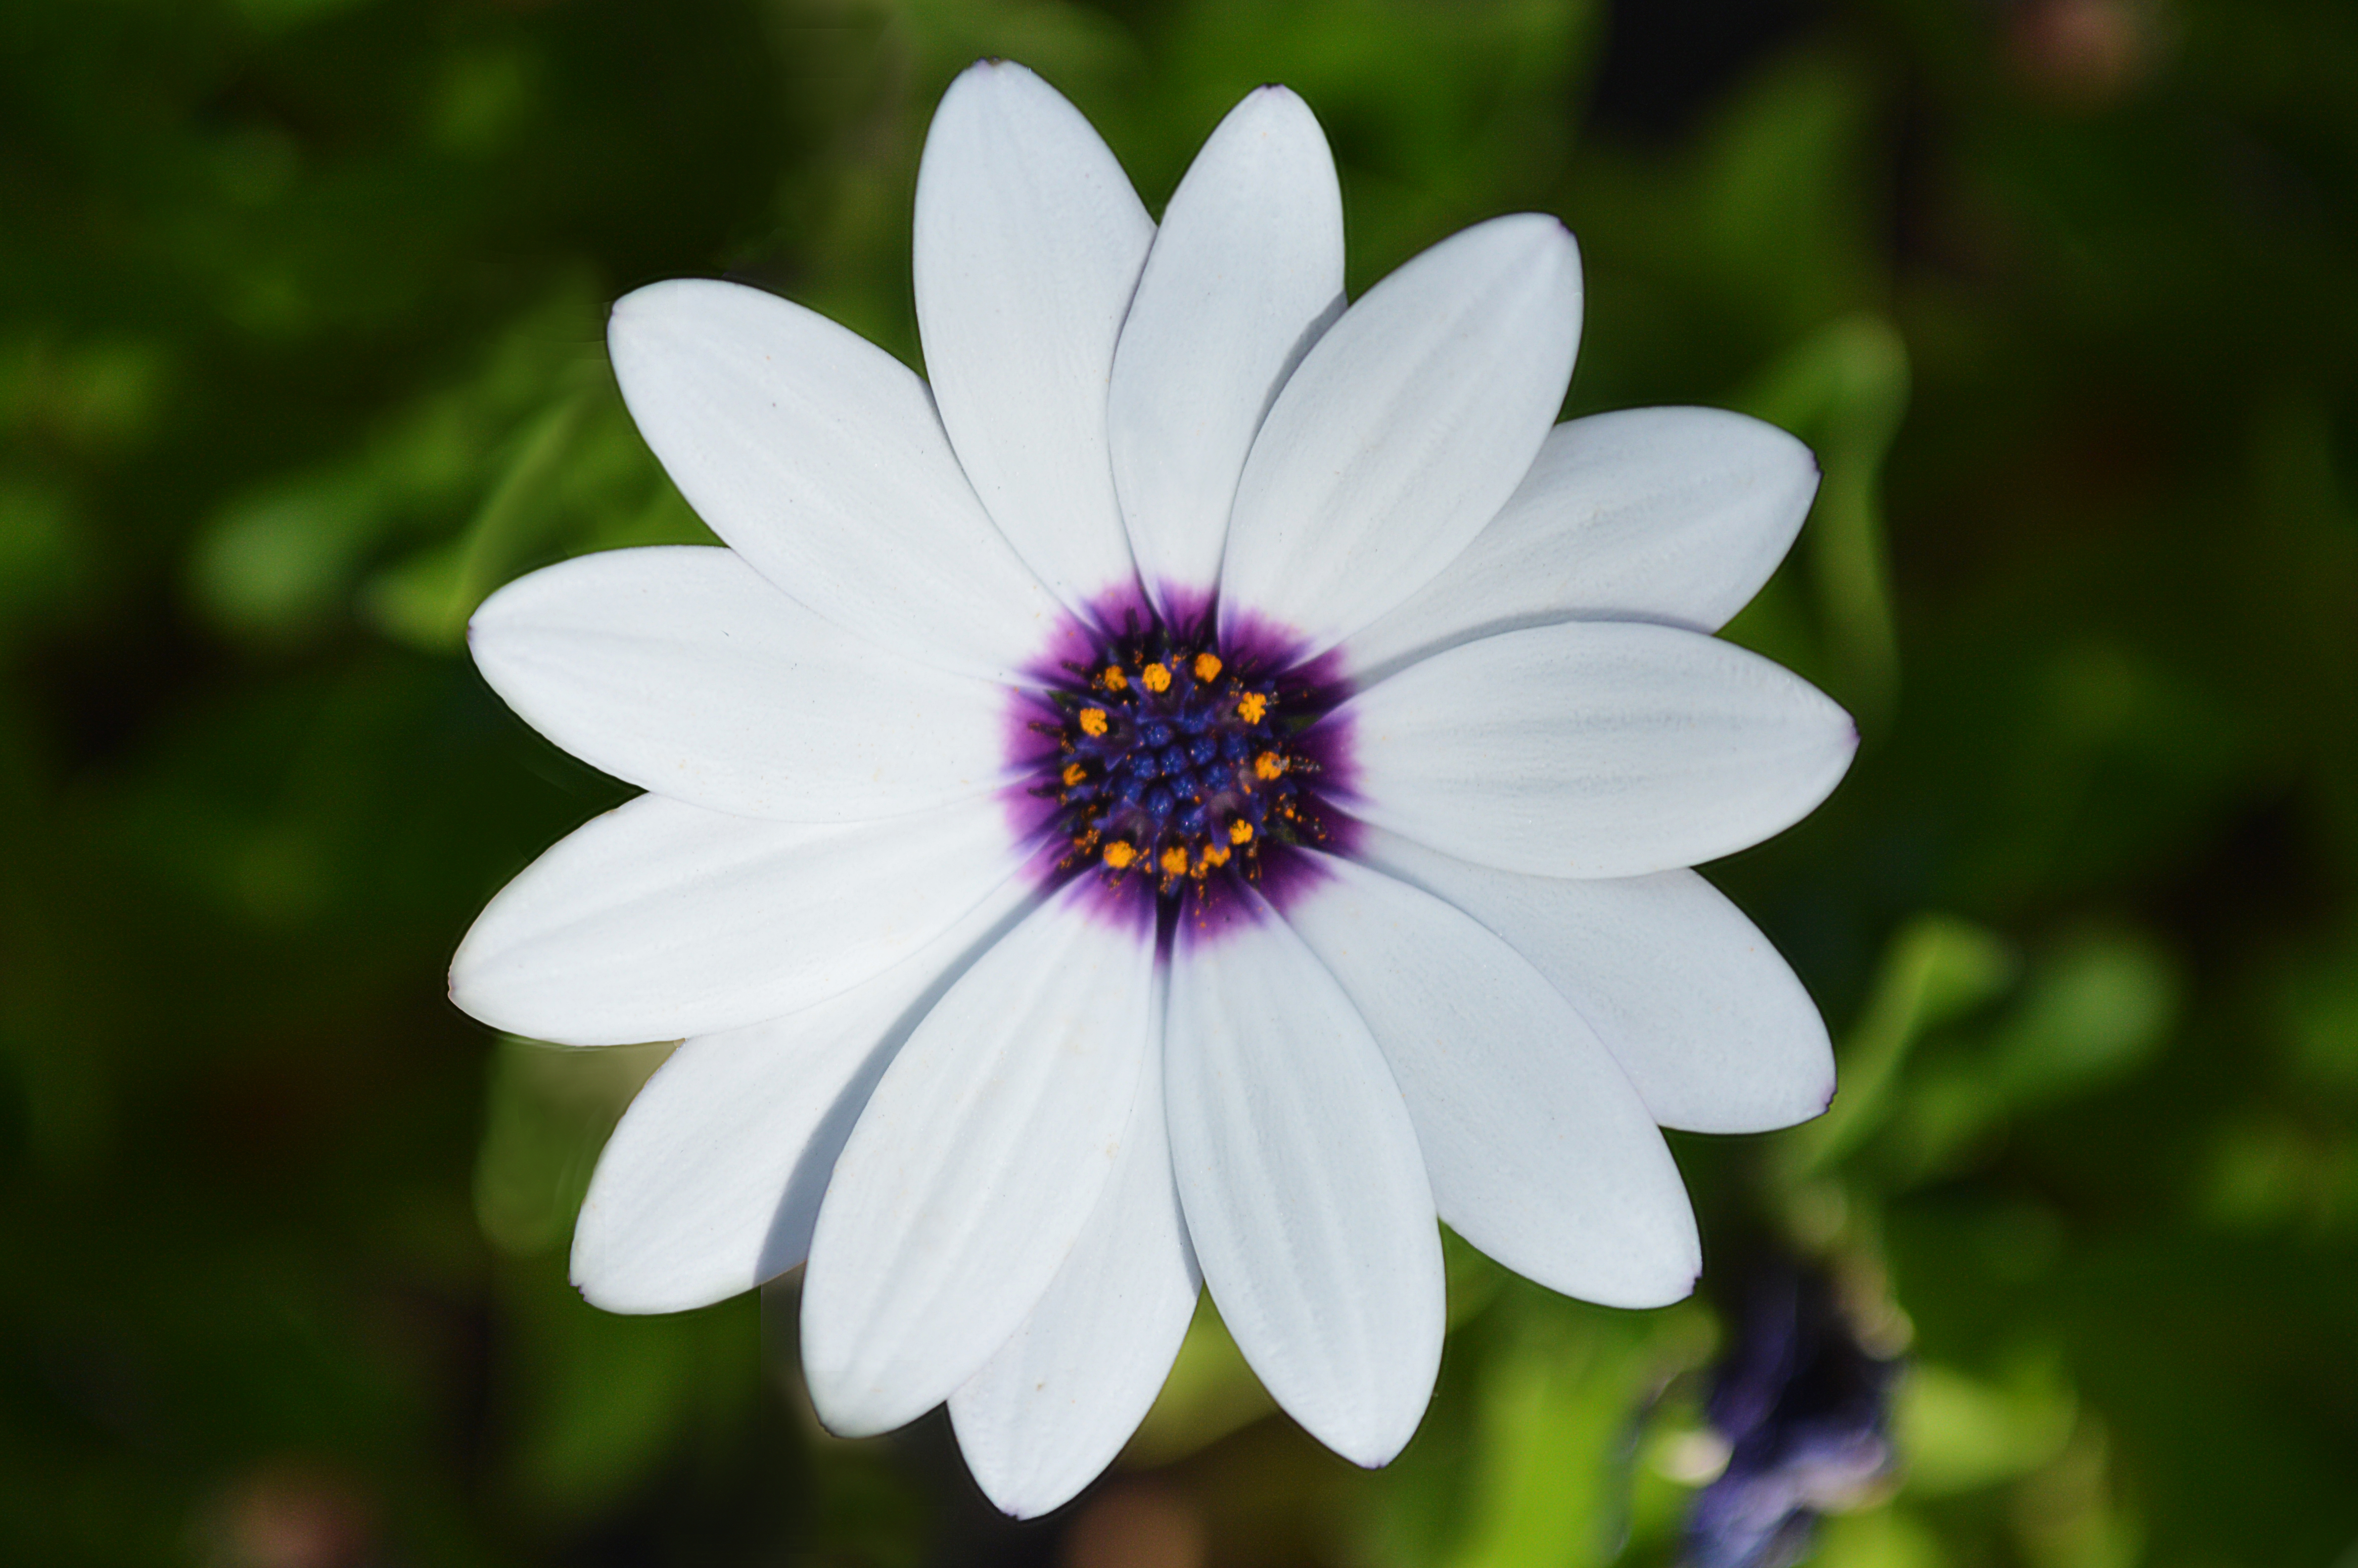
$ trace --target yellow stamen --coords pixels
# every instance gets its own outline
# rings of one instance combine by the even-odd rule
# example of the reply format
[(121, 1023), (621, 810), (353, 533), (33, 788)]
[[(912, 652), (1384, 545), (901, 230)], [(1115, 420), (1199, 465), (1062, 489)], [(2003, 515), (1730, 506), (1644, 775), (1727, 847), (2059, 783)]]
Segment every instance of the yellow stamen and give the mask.
[(1247, 724), (1258, 724), (1265, 718), (1268, 706), (1268, 699), (1265, 694), (1248, 692), (1239, 697), (1237, 706), (1237, 713)]
[(1125, 841), (1116, 840), (1107, 844), (1103, 851), (1103, 860), (1107, 865), (1117, 871), (1127, 869), (1135, 860), (1137, 852), (1133, 846)]
[(1219, 657), (1206, 651), (1196, 655), (1193, 663), (1193, 673), (1198, 682), (1208, 683), (1217, 678), (1223, 666)]
[(1272, 781), (1282, 775), (1286, 767), (1285, 759), (1275, 751), (1260, 752), (1254, 760), (1253, 770), (1256, 776), (1263, 781)]
[(1147, 664), (1141, 670), (1140, 677), (1141, 683), (1150, 692), (1159, 694), (1167, 690), (1172, 683), (1171, 671), (1160, 662)]
[(1118, 665), (1109, 665), (1103, 671), (1101, 678), (1103, 685), (1110, 690), (1119, 692), (1127, 688), (1128, 678), (1124, 671)]
[(1106, 733), (1109, 726), (1108, 715), (1103, 709), (1095, 708), (1082, 708), (1078, 716), (1079, 725), (1084, 733), (1092, 737), (1101, 737)]
[(1231, 823), (1228, 829), (1228, 837), (1231, 843), (1240, 847), (1251, 841), (1254, 835), (1254, 830), (1250, 823), (1241, 818)]
[(1203, 853), (1200, 871), (1224, 866), (1232, 856), (1228, 848), (1223, 845), (1215, 844), (1206, 847)]
[(1087, 773), (1084, 766), (1076, 762), (1066, 765), (1061, 775), (1062, 781), (1066, 787), (1076, 786), (1084, 781)]
[(1188, 855), (1184, 847), (1174, 846), (1163, 850), (1160, 859), (1160, 867), (1164, 873), (1174, 876), (1186, 874), (1188, 867)]

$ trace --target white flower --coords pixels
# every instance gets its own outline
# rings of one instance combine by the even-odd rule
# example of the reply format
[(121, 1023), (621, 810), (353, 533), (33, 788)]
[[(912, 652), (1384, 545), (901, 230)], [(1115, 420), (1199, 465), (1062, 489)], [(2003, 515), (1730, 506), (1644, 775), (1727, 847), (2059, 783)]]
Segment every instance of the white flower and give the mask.
[(692, 1308), (803, 1262), (802, 1355), (821, 1418), (845, 1434), (887, 1431), (946, 1400), (977, 1479), (1011, 1513), (1057, 1506), (1108, 1464), (1157, 1393), (1206, 1281), (1244, 1354), (1281, 1404), (1325, 1444), (1367, 1465), (1396, 1454), (1428, 1402), (1444, 1328), (1438, 1217), (1503, 1264), (1563, 1292), (1637, 1307), (1686, 1295), (1701, 1256), (1682, 1184), (1658, 1129), (1762, 1130), (1816, 1114), (1832, 1093), (1832, 1057), (1812, 1004), (1764, 938), (1689, 867), (1777, 833), (1828, 795), (1855, 747), (1849, 719), (1798, 678), (1709, 634), (1761, 584), (1799, 528), (1817, 478), (1806, 449), (1760, 423), (1706, 409), (1638, 410), (1557, 426), (1581, 314), (1576, 247), (1552, 218), (1508, 216), (1445, 240), (1343, 308), (1340, 196), (1320, 129), (1291, 92), (1259, 90), (1219, 125), (1154, 227), (1110, 154), (1071, 105), (1019, 66), (981, 63), (953, 85), (934, 120), (918, 180), (914, 278), (931, 389), (889, 356), (817, 315), (748, 287), (691, 280), (643, 288), (613, 309), (611, 354), (630, 410), (684, 495), (730, 547), (616, 550), (536, 572), (483, 604), (471, 634), (485, 678), (546, 736), (647, 793), (557, 845), (491, 903), (453, 962), (455, 1000), (503, 1030), (582, 1045), (685, 1036), (605, 1149), (578, 1224), (573, 1275), (590, 1302), (624, 1313)]

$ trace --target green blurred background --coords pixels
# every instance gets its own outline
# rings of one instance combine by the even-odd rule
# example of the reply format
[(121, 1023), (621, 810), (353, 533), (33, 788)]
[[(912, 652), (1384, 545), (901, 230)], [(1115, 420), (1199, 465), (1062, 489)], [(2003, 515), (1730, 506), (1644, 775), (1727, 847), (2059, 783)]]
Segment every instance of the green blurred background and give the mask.
[(1454, 1255), (1452, 1340), (1433, 1410), (1396, 1466), (1359, 1473), (1271, 1413), (1209, 1322), (1120, 1473), (1055, 1520), (1006, 1525), (971, 1490), (939, 1422), (861, 1444), (821, 1436), (794, 1380), (791, 1289), (667, 1320), (600, 1315), (564, 1282), (570, 1214), (601, 1140), (660, 1048), (571, 1054), (493, 1037), (446, 1004), (444, 962), (481, 901), (541, 848), (623, 792), (525, 732), (471, 671), (459, 630), (483, 592), (563, 554), (700, 534), (622, 413), (600, 343), (604, 304), (656, 277), (723, 272), (784, 292), (915, 359), (905, 247), (921, 133), (940, 89), (978, 54), (1026, 60), (1089, 113), (1156, 208), (1218, 115), (1254, 83), (1290, 82), (1328, 127), (1344, 176), (1354, 290), (1460, 225), (1517, 208), (1561, 213), (1584, 243), (1590, 315), (1570, 412), (1665, 401), (1742, 406), (1802, 434), (1827, 477), (1797, 552), (1732, 634), (1811, 676), (1861, 716), (1866, 745), (1835, 801), (1794, 833), (1712, 871), (1790, 955), (1835, 1028), (1845, 1086), (1827, 1119), (1766, 1139), (1678, 1139), (1715, 1269), (1770, 1238), (1830, 1260), (1871, 1344), (1909, 1356), (1896, 1417), (1907, 1468), (1825, 1525), (1817, 1559), (1847, 1568), (2358, 1565), (2358, 9), (2342, 0), (7, 0), (0, 16), (0, 1560), (304, 1568), (449, 1564), (1664, 1564), (1709, 1453), (1697, 1391), (1724, 1325), (1710, 1297), (1650, 1314), (1583, 1308)]

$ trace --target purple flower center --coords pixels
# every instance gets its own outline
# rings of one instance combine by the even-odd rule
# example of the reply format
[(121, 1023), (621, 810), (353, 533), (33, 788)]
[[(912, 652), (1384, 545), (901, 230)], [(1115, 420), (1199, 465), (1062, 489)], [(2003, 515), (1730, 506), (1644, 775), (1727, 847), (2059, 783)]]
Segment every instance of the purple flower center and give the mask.
[(1111, 890), (1152, 890), (1163, 901), (1218, 890), (1236, 879), (1263, 883), (1296, 846), (1326, 844), (1341, 824), (1320, 791), (1331, 784), (1336, 737), (1311, 732), (1344, 693), (1312, 666), (1289, 665), (1251, 638), (1225, 648), (1211, 633), (1177, 633), (1149, 612), (1125, 612), (1120, 634), (1090, 636), (1093, 657), (1063, 662), (1059, 676), (1040, 695), (1029, 730), (1054, 742), (1037, 752), (1040, 776), (1029, 793), (1052, 807), (1051, 826), (1066, 848), (1058, 870), (1070, 876), (1094, 871)]

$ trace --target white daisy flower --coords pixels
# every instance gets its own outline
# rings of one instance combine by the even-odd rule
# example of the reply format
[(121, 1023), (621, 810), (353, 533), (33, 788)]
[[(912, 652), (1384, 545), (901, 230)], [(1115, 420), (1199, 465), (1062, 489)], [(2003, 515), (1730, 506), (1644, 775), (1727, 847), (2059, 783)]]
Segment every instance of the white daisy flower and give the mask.
[(647, 792), (558, 844), (492, 901), (453, 961), (457, 1003), (501, 1030), (576, 1044), (682, 1038), (605, 1148), (577, 1226), (572, 1274), (589, 1301), (622, 1313), (695, 1308), (804, 1263), (801, 1352), (820, 1418), (847, 1435), (892, 1430), (945, 1401), (978, 1481), (1010, 1513), (1054, 1509), (1106, 1466), (1150, 1407), (1206, 1284), (1242, 1352), (1284, 1410), (1339, 1454), (1373, 1466), (1400, 1451), (1429, 1401), (1444, 1336), (1441, 1220), (1506, 1266), (1565, 1293), (1634, 1307), (1682, 1298), (1700, 1268), (1696, 1227), (1659, 1126), (1731, 1132), (1790, 1125), (1826, 1105), (1833, 1061), (1813, 1005), (1758, 931), (1689, 868), (1781, 831), (1830, 793), (1855, 749), (1851, 721), (1808, 684), (1710, 633), (1758, 589), (1795, 535), (1817, 480), (1809, 453), (1784, 433), (1725, 412), (1651, 408), (1558, 425), (1582, 308), (1576, 246), (1552, 217), (1498, 218), (1434, 245), (1345, 308), (1341, 200), (1320, 128), (1290, 92), (1258, 90), (1213, 133), (1156, 225), (1081, 114), (1026, 70), (986, 61), (952, 85), (929, 131), (916, 192), (914, 281), (930, 384), (812, 311), (726, 282), (660, 283), (614, 307), (610, 343), (625, 401), (669, 475), (728, 548), (628, 549), (575, 559), (511, 584), (477, 611), (471, 648), (492, 687), (557, 745)]

